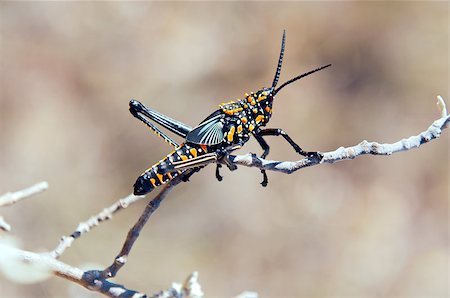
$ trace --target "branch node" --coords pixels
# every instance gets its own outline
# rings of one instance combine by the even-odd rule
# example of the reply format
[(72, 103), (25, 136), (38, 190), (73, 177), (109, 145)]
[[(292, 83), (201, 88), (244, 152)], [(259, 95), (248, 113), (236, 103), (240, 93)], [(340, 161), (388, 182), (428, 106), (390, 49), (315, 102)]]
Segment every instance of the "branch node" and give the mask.
[(183, 285), (183, 291), (186, 297), (190, 297), (194, 298), (197, 297), (199, 298), (204, 296), (204, 294), (201, 288), (201, 286), (198, 280), (198, 272), (194, 272), (190, 274), (186, 280)]
[(404, 138), (404, 139), (401, 140), (401, 143), (403, 147), (407, 150), (411, 149), (411, 144), (408, 140)]
[(354, 148), (349, 148), (346, 152), (347, 154), (346, 155), (349, 159), (353, 159), (356, 158), (357, 154)]
[(123, 266), (127, 261), (127, 257), (128, 256), (125, 255), (121, 256), (117, 258), (116, 258), (115, 262), (117, 263), (115, 264), (121, 265)]
[(127, 208), (129, 204), (126, 199), (120, 199), (119, 202), (120, 207), (123, 208)]

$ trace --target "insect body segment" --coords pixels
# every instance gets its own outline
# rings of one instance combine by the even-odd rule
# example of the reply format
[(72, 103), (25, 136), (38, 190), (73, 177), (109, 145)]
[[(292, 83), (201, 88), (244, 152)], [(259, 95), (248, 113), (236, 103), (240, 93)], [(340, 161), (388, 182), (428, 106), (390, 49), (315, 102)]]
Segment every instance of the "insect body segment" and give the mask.
[[(229, 155), (232, 151), (241, 148), (253, 135), (263, 150), (261, 157), (265, 158), (269, 153), (270, 148), (264, 138), (266, 136), (282, 136), (293, 148), (296, 152), (309, 158), (323, 158), (319, 152), (307, 152), (295, 143), (284, 130), (277, 128), (263, 129), (269, 121), (272, 115), (272, 107), (275, 95), (286, 86), (308, 75), (330, 66), (326, 65), (295, 77), (277, 87), (284, 55), (285, 41), (285, 33), (283, 33), (282, 44), (275, 76), (271, 87), (247, 94), (241, 99), (224, 103), (197, 126), (193, 128), (176, 120), (170, 118), (153, 110), (134, 100), (130, 101), (130, 112), (148, 126), (159, 136), (176, 148), (173, 152), (141, 174), (134, 185), (134, 194), (139, 195), (146, 194), (158, 186), (166, 183), (179, 175), (183, 175), (183, 180), (187, 180), (189, 176), (210, 163), (217, 162), (216, 176), (219, 181), (223, 180), (219, 173), (219, 161), (226, 164), (231, 171), (237, 168), (229, 159)], [(170, 131), (185, 139), (184, 142), (180, 145), (153, 125), (150, 121), (154, 121)], [(262, 185), (267, 186), (267, 177), (265, 170), (261, 170), (263, 177)]]
[[(177, 163), (184, 162), (192, 159), (197, 161), (208, 152), (205, 149), (200, 147), (187, 145), (188, 144), (182, 144), (170, 153), (163, 159), (142, 173), (138, 178), (134, 186), (134, 195), (142, 195), (151, 191), (155, 188), (163, 184), (165, 184), (185, 171), (185, 169), (176, 169)], [(199, 163), (197, 166), (201, 166)]]
[(223, 128), (223, 142), (230, 146), (236, 144), (242, 145), (248, 141), (250, 134), (255, 132), (258, 127), (266, 125), (270, 118), (272, 113), (272, 107), (273, 97), (270, 95), (271, 89), (263, 89), (255, 93), (247, 94), (246, 93), (244, 99), (238, 99), (236, 102), (232, 101), (224, 103), (219, 106), (221, 114), (216, 116), (217, 120), (221, 122), (220, 127)]

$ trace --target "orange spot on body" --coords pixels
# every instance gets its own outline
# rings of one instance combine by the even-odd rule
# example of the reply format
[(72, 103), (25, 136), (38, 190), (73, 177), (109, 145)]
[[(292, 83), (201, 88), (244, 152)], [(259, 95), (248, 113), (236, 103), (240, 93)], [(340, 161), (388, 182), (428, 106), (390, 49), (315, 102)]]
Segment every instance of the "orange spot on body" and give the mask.
[(266, 106), (265, 110), (266, 112), (270, 112), (271, 110), (269, 106)]
[(235, 129), (235, 128), (233, 125), (230, 129), (230, 131), (228, 133), (227, 138), (228, 142), (232, 142), (234, 137)]
[(200, 146), (202, 150), (206, 153), (207, 153), (207, 146), (202, 144)]
[(264, 121), (264, 116), (262, 115), (258, 115), (255, 120), (257, 124), (258, 123)]
[(180, 158), (184, 161), (188, 160), (188, 157), (185, 155), (181, 155)]
[(157, 177), (162, 184), (163, 182), (163, 175), (158, 173), (156, 173)]
[(197, 157), (197, 150), (195, 148), (191, 148), (190, 151), (190, 152), (194, 158)]
[(249, 120), (245, 117), (244, 117), (242, 118), (241, 119), (242, 123), (246, 124), (248, 121)]
[(150, 181), (154, 188), (155, 186), (156, 188), (155, 182), (157, 181), (153, 178), (150, 178)]
[(254, 127), (251, 123), (249, 126), (249, 130), (252, 131), (254, 130)]
[(240, 133), (241, 133), (243, 129), (242, 125), (239, 125), (237, 129), (237, 132)]
[(167, 177), (168, 176), (171, 181), (173, 178), (171, 174), (172, 173), (167, 173)]

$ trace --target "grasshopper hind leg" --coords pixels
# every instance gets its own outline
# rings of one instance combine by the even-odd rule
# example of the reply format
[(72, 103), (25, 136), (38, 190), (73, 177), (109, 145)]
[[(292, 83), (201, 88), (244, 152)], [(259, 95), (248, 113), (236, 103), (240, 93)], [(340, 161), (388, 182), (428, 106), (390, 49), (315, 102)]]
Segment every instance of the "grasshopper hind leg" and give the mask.
[(143, 122), (158, 136), (162, 138), (167, 142), (174, 147), (178, 147), (180, 145), (178, 143), (164, 133), (158, 128), (150, 122), (150, 120), (155, 122), (172, 132), (179, 136), (185, 138), (186, 136), (192, 128), (189, 126), (171, 118), (145, 106), (137, 100), (131, 100), (129, 104), (129, 109), (131, 114), (135, 117)]

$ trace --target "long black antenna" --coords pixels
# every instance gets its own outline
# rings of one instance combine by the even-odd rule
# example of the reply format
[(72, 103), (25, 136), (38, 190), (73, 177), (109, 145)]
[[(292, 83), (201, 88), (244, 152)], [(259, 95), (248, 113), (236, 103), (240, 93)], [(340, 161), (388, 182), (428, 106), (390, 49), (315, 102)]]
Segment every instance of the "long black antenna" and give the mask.
[(313, 73), (321, 70), (330, 66), (332, 65), (330, 64), (323, 66), (313, 70), (300, 75), (291, 79), (284, 83), (274, 91), (273, 96), (274, 96), (284, 87), (300, 79)]
[(278, 82), (281, 70), (284, 53), (285, 45), (286, 30), (283, 30), (283, 34), (281, 48), (278, 64), (276, 72), (273, 83), (272, 84), (272, 88), (275, 88)]

